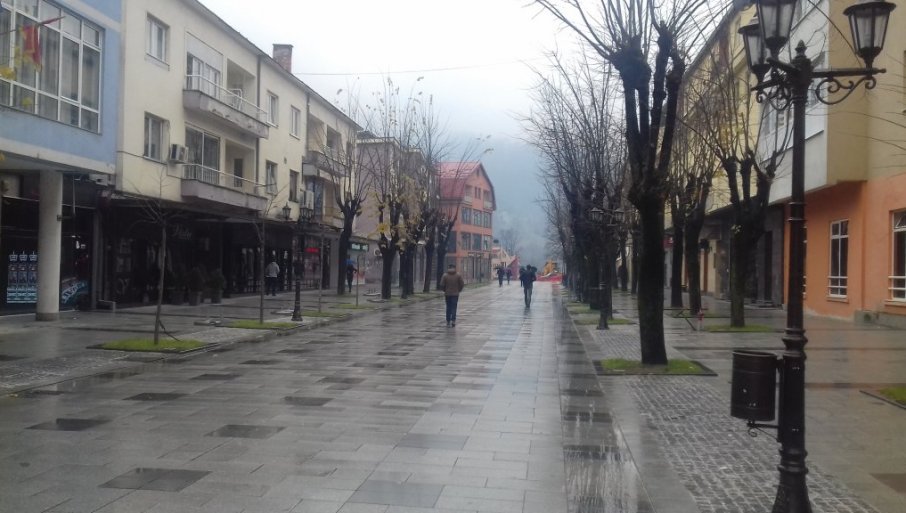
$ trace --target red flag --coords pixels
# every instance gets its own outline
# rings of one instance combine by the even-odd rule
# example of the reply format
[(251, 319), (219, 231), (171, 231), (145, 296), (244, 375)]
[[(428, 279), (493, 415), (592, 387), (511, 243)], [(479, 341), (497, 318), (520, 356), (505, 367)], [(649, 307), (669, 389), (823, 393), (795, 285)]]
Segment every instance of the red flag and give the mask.
[(23, 42), (22, 53), (23, 59), (32, 63), (39, 71), (41, 67), (41, 51), (39, 37), (39, 25), (28, 25), (22, 27), (21, 32)]

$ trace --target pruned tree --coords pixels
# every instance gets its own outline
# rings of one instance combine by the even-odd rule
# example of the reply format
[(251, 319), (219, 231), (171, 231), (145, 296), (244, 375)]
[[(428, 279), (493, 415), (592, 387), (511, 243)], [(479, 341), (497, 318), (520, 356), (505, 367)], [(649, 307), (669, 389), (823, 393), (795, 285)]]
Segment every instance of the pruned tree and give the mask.
[[(579, 256), (571, 284), (580, 298), (590, 298), (601, 305), (602, 328), (611, 314), (611, 292), (620, 226), (614, 222), (613, 214), (622, 204), (623, 179), (626, 169), (625, 145), (622, 136), (622, 120), (616, 114), (616, 84), (610, 67), (584, 58), (568, 66), (556, 55), (551, 55), (552, 78), (543, 77), (535, 90), (535, 108), (526, 123), (532, 143), (539, 149), (547, 164), (542, 181), (556, 183), (570, 211), (569, 219), (573, 248), (565, 253)], [(594, 209), (601, 212), (604, 222), (593, 220), (590, 215)]]
[(389, 78), (384, 81), (383, 90), (372, 93), (372, 103), (359, 110), (360, 118), (358, 122), (365, 130), (359, 134), (357, 153), (360, 169), (370, 174), (369, 198), (377, 220), (378, 249), (382, 259), (382, 275), (381, 298), (387, 301), (391, 296), (393, 268), (398, 253), (404, 251), (409, 242), (403, 213), (411, 207), (404, 202), (410, 199), (407, 192), (411, 178), (418, 170), (423, 160), (417, 151), (420, 135), (417, 122), (417, 103), (422, 93), (409, 94), (406, 98), (401, 96), (399, 87)]
[(745, 325), (744, 307), (747, 277), (751, 274), (750, 257), (763, 234), (771, 187), (791, 136), (790, 129), (762, 130), (769, 118), (779, 114), (772, 108), (761, 109), (749, 91), (750, 75), (744, 64), (734, 59), (732, 41), (739, 36), (729, 32), (729, 24), (725, 24), (714, 38), (717, 42), (698, 60), (703, 61), (697, 68), (685, 91), (686, 117), (691, 121), (685, 126), (706, 145), (726, 181), (715, 191), (725, 195), (732, 212), (732, 226), (730, 236), (730, 302), (731, 326), (740, 327)]
[[(344, 136), (336, 139), (346, 141), (345, 145), (333, 144), (334, 138), (327, 137), (327, 133), (317, 135), (314, 140), (323, 141), (323, 147), (319, 152), (308, 157), (317, 160), (317, 164), (328, 169), (329, 183), (334, 192), (334, 201), (342, 218), (342, 227), (339, 234), (336, 258), (337, 269), (345, 269), (348, 260), (355, 219), (362, 214), (366, 196), (372, 185), (373, 173), (359, 161), (356, 143), (361, 127), (352, 120), (356, 118), (361, 119), (368, 109), (362, 105), (358, 90), (354, 86), (348, 90), (338, 90), (337, 95), (344, 94), (346, 104), (340, 109), (351, 119), (344, 119), (337, 117), (333, 131)], [(337, 295), (343, 295), (347, 292), (343, 279), (338, 279), (337, 284)], [(328, 127), (323, 125), (316, 128), (327, 131)]]
[(679, 91), (685, 71), (687, 50), (696, 44), (709, 20), (714, 17), (714, 8), (708, 0), (692, 0), (685, 2), (661, 2), (657, 0), (617, 0), (598, 3), (595, 10), (579, 0), (535, 0), (536, 4), (566, 25), (585, 43), (616, 70), (621, 80), (630, 181), (628, 198), (638, 211), (641, 230), (640, 259), (644, 272), (639, 274), (638, 304), (642, 364), (666, 364), (667, 360), (663, 329), (664, 285), (664, 209), (669, 188), (667, 179), (676, 125)]
[(693, 315), (702, 310), (701, 285), (701, 265), (699, 257), (699, 239), (706, 215), (713, 178), (717, 170), (717, 164), (708, 147), (693, 130), (698, 119), (695, 115), (682, 119), (677, 131), (676, 143), (674, 147), (674, 156), (671, 162), (671, 191), (670, 198), (673, 229), (673, 242), (671, 286), (671, 306), (682, 307), (682, 274), (685, 270), (687, 288), (689, 299), (689, 310)]

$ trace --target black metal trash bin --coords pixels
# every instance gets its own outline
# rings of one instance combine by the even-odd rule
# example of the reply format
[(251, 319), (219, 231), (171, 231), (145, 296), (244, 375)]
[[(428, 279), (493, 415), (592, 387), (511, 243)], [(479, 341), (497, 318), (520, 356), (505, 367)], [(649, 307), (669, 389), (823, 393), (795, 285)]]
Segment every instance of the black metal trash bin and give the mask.
[(733, 354), (731, 396), (731, 416), (748, 421), (773, 421), (776, 414), (776, 392), (778, 357), (772, 353), (748, 350), (735, 350)]

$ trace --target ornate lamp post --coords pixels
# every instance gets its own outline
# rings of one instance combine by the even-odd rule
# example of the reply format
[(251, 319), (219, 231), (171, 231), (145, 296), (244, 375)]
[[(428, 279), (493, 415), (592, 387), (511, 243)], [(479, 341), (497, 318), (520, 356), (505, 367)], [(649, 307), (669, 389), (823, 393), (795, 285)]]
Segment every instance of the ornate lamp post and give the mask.
[[(302, 258), (302, 241), (305, 228), (311, 220), (313, 216), (313, 209), (304, 206), (300, 206), (299, 215), (294, 227), (295, 235), (293, 239), (294, 277), (294, 287), (295, 291), (292, 317), (292, 321), (298, 322), (302, 322), (301, 297), (301, 285), (304, 269)], [(282, 210), (285, 220), (290, 221), (291, 209), (287, 204)]]
[(599, 287), (600, 299), (601, 304), (597, 329), (602, 330), (609, 329), (608, 320), (612, 313), (612, 270), (611, 246), (613, 229), (623, 222), (623, 211), (618, 209), (602, 209), (594, 206), (589, 212), (589, 218), (600, 230), (604, 237), (602, 251), (605, 264)]
[[(818, 101), (829, 105), (844, 101), (861, 83), (871, 90), (876, 84), (875, 76), (886, 71), (873, 67), (873, 61), (883, 48), (889, 15), (896, 5), (885, 1), (863, 0), (846, 8), (843, 13), (849, 17), (855, 51), (865, 63), (865, 68), (816, 69), (805, 55), (806, 47), (801, 40), (796, 47), (796, 55), (789, 64), (778, 59), (779, 51), (788, 42), (797, 0), (756, 0), (757, 18), (739, 30), (744, 42), (748, 66), (759, 82), (752, 88), (759, 103), (768, 102), (778, 110), (793, 109), (791, 200), (789, 217), (790, 231), (787, 323), (782, 339), (785, 347), (779, 366), (780, 376), (780, 396), (777, 426), (762, 426), (749, 419), (750, 427), (770, 427), (778, 430), (777, 438), (781, 445), (780, 476), (773, 513), (811, 513), (806, 483), (805, 414), (804, 374), (806, 337), (803, 325), (804, 238), (805, 208), (804, 178), (805, 170), (805, 120), (807, 95), (812, 92)], [(773, 382), (769, 393), (773, 396)]]

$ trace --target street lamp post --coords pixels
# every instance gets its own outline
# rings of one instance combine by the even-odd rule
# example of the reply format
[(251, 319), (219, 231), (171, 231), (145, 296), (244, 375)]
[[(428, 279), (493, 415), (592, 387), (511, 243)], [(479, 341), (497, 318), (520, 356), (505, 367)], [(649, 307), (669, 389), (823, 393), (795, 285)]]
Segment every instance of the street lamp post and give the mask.
[[(752, 88), (759, 103), (770, 102), (777, 110), (793, 109), (792, 168), (789, 222), (790, 231), (787, 324), (782, 338), (785, 348), (779, 365), (780, 381), (778, 424), (774, 426), (762, 426), (749, 419), (749, 426), (777, 428), (777, 439), (781, 446), (780, 477), (772, 513), (811, 513), (806, 483), (805, 414), (805, 399), (804, 384), (806, 336), (803, 324), (804, 240), (805, 206), (804, 176), (805, 172), (805, 117), (807, 95), (812, 92), (818, 101), (829, 105), (841, 102), (862, 84), (869, 90), (876, 85), (875, 76), (886, 71), (873, 67), (873, 61), (883, 48), (889, 15), (896, 5), (885, 1), (863, 0), (844, 9), (844, 14), (849, 18), (855, 50), (865, 63), (865, 68), (816, 69), (805, 53), (806, 47), (802, 40), (797, 44), (795, 56), (789, 64), (778, 59), (780, 49), (789, 41), (793, 17), (798, 0), (756, 0), (757, 18), (739, 30), (744, 42), (748, 66), (759, 82)], [(843, 95), (831, 98), (836, 92)]]
[(623, 210), (593, 207), (589, 212), (589, 218), (600, 230), (603, 236), (602, 248), (604, 267), (598, 289), (599, 295), (598, 299), (600, 303), (598, 330), (604, 330), (609, 329), (608, 320), (612, 313), (612, 270), (611, 246), (613, 231), (622, 221), (623, 215)]
[[(293, 239), (294, 277), (294, 304), (292, 316), (292, 321), (297, 322), (302, 322), (301, 295), (301, 283), (304, 271), (304, 265), (302, 261), (302, 240), (305, 228), (311, 220), (313, 216), (313, 209), (304, 206), (300, 206), (299, 215), (294, 227), (295, 235)], [(289, 222), (292, 209), (287, 204), (283, 209), (284, 218)]]

